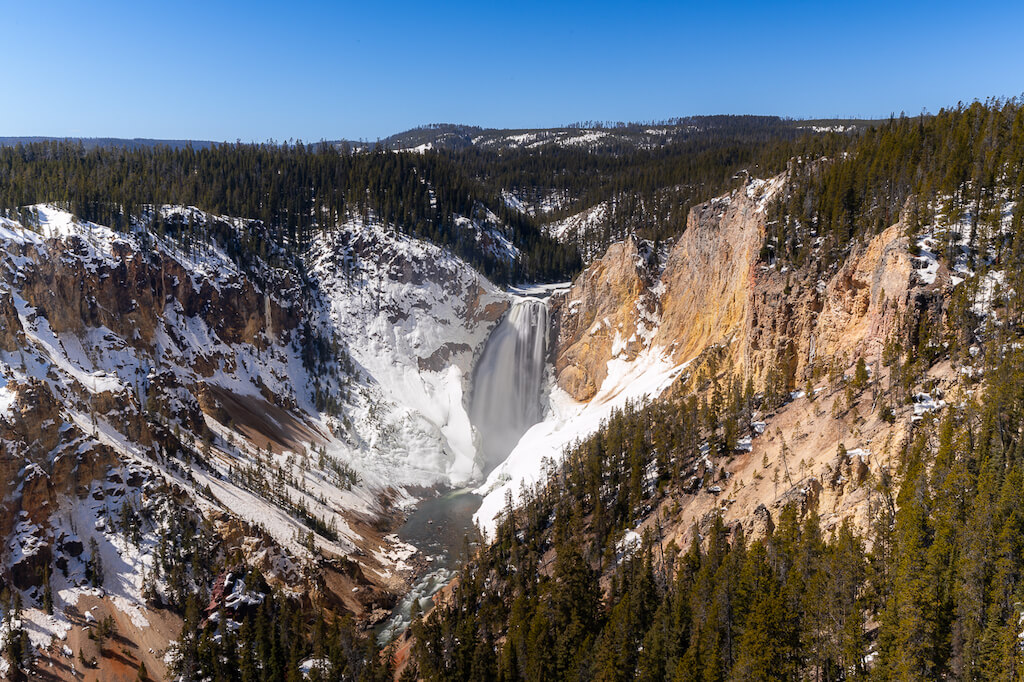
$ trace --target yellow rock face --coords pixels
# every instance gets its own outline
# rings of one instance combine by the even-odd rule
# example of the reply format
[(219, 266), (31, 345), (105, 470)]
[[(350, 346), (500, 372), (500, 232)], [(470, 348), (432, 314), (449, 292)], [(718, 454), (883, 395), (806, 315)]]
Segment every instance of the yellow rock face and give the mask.
[[(757, 260), (764, 238), (766, 196), (744, 188), (691, 209), (686, 230), (668, 251), (661, 272), (656, 272), (634, 239), (613, 245), (578, 278), (569, 292), (554, 304), (558, 341), (554, 353), (558, 384), (575, 399), (586, 402), (601, 388), (610, 358), (634, 359), (645, 347), (660, 348), (678, 363), (691, 362), (711, 348), (719, 348), (719, 369), (729, 369), (759, 387), (772, 364), (783, 362), (789, 383), (799, 384), (811, 363), (835, 362), (847, 367), (862, 356), (870, 362), (880, 356), (882, 347), (907, 304), (912, 272), (906, 240), (898, 223), (856, 249), (840, 269), (821, 281), (813, 281), (809, 267), (798, 273), (767, 267)], [(771, 186), (781, 188), (778, 178)]]
[(742, 192), (736, 192), (730, 199), (712, 201), (694, 208), (689, 214), (687, 229), (669, 254), (663, 275), (664, 293), (661, 298), (662, 322), (653, 343), (669, 348), (679, 362), (691, 361), (710, 345), (726, 342), (743, 330), (753, 287), (753, 268), (763, 240), (763, 213), (759, 212), (757, 203)]
[(647, 304), (642, 298), (649, 293), (650, 281), (645, 260), (639, 252), (637, 243), (631, 239), (611, 245), (605, 255), (579, 276), (567, 295), (556, 301), (552, 312), (558, 329), (558, 339), (555, 354), (555, 368), (559, 386), (577, 400), (586, 401), (593, 397), (607, 375), (607, 363), (613, 356), (613, 350), (619, 350), (631, 359), (641, 347), (636, 338), (639, 308)]
[(554, 362), (559, 385), (577, 400), (586, 401), (596, 393), (607, 374), (607, 362), (615, 356), (631, 361), (644, 347), (661, 347), (679, 363), (691, 360), (709, 346), (725, 342), (743, 330), (752, 289), (753, 268), (763, 239), (763, 217), (757, 200), (740, 191), (727, 198), (709, 202), (691, 210), (686, 231), (668, 252), (660, 278), (647, 254), (634, 239), (614, 244), (578, 278), (566, 296), (555, 303), (555, 318), (559, 330)]
[(896, 224), (874, 237), (862, 251), (849, 260), (825, 288), (822, 309), (815, 328), (816, 353), (825, 357), (844, 355), (852, 359), (862, 355), (868, 358), (879, 357), (886, 338), (896, 320), (896, 315), (905, 301), (910, 283), (911, 265), (905, 238), (901, 237), (901, 225)]

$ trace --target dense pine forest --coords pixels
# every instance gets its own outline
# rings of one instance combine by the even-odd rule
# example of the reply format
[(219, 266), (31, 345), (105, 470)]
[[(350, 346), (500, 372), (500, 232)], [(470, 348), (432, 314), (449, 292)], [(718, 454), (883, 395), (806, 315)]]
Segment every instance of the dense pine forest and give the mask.
[[(805, 153), (793, 159), (789, 168), (792, 192), (775, 207), (775, 234), (769, 235), (772, 250), (798, 266), (806, 261), (817, 236), (826, 240), (828, 257), (818, 268), (827, 267), (860, 240), (893, 224), (904, 210), (908, 211), (915, 229), (932, 222), (936, 211), (943, 210), (950, 221), (967, 214), (973, 226), (985, 228), (979, 236), (990, 241), (998, 259), (1006, 248), (1020, 241), (1020, 229), (1024, 206), (1019, 200), (1024, 178), (1024, 107), (1018, 100), (995, 100), (941, 111), (935, 116), (899, 117), (867, 130), (847, 146), (833, 145), (821, 155)], [(1015, 207), (1010, 233), (1000, 233), (1001, 208), (1009, 202)], [(987, 244), (974, 244), (977, 253), (988, 253)], [(947, 257), (953, 256), (953, 245), (946, 243), (943, 250)]]

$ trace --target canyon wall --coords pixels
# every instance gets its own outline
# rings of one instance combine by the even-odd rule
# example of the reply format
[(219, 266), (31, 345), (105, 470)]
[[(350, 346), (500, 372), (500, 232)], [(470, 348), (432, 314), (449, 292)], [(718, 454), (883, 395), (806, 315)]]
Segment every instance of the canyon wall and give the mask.
[[(553, 354), (557, 385), (577, 401), (588, 401), (599, 389), (612, 359), (632, 360), (644, 353), (660, 354), (687, 368), (672, 390), (678, 395), (695, 394), (709, 400), (733, 379), (762, 393), (771, 374), (790, 396), (768, 413), (755, 409), (739, 450), (691, 464), (695, 487), (671, 501), (679, 537), (718, 513), (756, 533), (764, 531), (781, 504), (795, 500), (819, 510), (830, 528), (846, 517), (866, 526), (873, 498), (869, 481), (890, 470), (891, 458), (908, 436), (912, 412), (909, 405), (895, 403), (896, 422), (880, 419), (878, 398), (858, 394), (851, 400), (841, 376), (850, 376), (861, 357), (883, 387), (889, 371), (880, 364), (885, 343), (909, 310), (935, 298), (942, 281), (925, 286), (916, 276), (901, 222), (854, 246), (841, 265), (819, 273), (815, 259), (799, 270), (761, 258), (769, 203), (786, 192), (783, 176), (769, 181), (751, 181), (736, 191), (692, 208), (684, 234), (659, 250), (634, 238), (614, 245), (577, 278), (571, 289), (553, 303), (557, 342)], [(950, 378), (940, 368), (933, 378), (949, 386)], [(816, 389), (811, 397), (800, 390), (809, 385)]]

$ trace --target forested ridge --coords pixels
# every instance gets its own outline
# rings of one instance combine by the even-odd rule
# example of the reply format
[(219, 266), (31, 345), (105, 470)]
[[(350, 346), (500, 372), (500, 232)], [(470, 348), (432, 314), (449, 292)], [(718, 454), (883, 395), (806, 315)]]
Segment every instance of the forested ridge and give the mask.
[[(381, 222), (403, 232), (445, 246), (499, 282), (565, 278), (580, 266), (573, 247), (559, 244), (542, 233), (528, 217), (507, 208), (497, 194), (465, 174), (458, 165), (440, 155), (384, 152), (340, 153), (331, 145), (216, 145), (203, 149), (159, 147), (134, 149), (85, 147), (71, 142), (47, 142), (0, 149), (0, 207), (10, 211), (39, 202), (58, 202), (79, 217), (118, 229), (128, 229), (133, 218), (145, 215), (148, 206), (165, 204), (192, 205), (212, 213), (261, 221), (264, 230), (250, 244), (257, 254), (277, 249), (300, 256), (318, 231), (329, 230), (352, 216)], [(479, 244), (477, 232), (457, 226), (457, 216), (489, 223), (488, 210), (497, 216), (502, 224), (490, 227), (509, 230), (508, 238), (520, 249), (521, 257), (514, 261)]]
[[(560, 244), (543, 232), (543, 223), (612, 199), (614, 210), (607, 217), (607, 228), (598, 238), (601, 247), (631, 231), (656, 240), (671, 236), (684, 229), (688, 206), (718, 194), (738, 182), (736, 174), (741, 169), (757, 174), (776, 173), (799, 149), (819, 149), (830, 136), (846, 140), (850, 135), (816, 135), (775, 117), (735, 117), (694, 118), (693, 129), (672, 143), (652, 149), (639, 148), (627, 141), (597, 149), (547, 144), (537, 149), (466, 149), (395, 153), (380, 145), (356, 152), (348, 145), (295, 143), (174, 145), (116, 146), (52, 140), (0, 147), (0, 210), (13, 211), (36, 203), (56, 202), (83, 219), (126, 231), (134, 218), (153, 216), (151, 205), (191, 205), (212, 213), (258, 221), (262, 228), (244, 247), (264, 257), (270, 251), (300, 255), (316, 235), (352, 217), (377, 220), (400, 231), (447, 247), (497, 282), (567, 279), (581, 268), (576, 244)], [(538, 197), (556, 194), (568, 200), (547, 216), (528, 215), (507, 206), (504, 192)], [(458, 224), (459, 216), (504, 233), (520, 251), (518, 259), (496, 252), (473, 231)]]
[[(1024, 181), (1024, 105), (1018, 99), (977, 102), (942, 111), (933, 116), (899, 117), (869, 129), (845, 146), (826, 147), (822, 155), (807, 153), (797, 156), (789, 166), (790, 192), (773, 207), (774, 232), (769, 235), (770, 249), (799, 266), (806, 261), (818, 236), (825, 240), (827, 257), (819, 266), (819, 270), (842, 256), (854, 243), (893, 224), (904, 209), (908, 209), (914, 230), (933, 221), (935, 210), (945, 210), (950, 220), (969, 213), (973, 225), (985, 227), (984, 235), (999, 251), (1018, 239), (1024, 207), (1019, 200)], [(998, 234), (1002, 206), (1013, 203), (1014, 221), (1010, 237)], [(974, 249), (985, 254), (984, 244)]]
[[(451, 153), (472, 174), (535, 205), (554, 200), (552, 207), (538, 218), (546, 222), (558, 221), (605, 202), (609, 206), (598, 232), (581, 238), (578, 247), (599, 251), (630, 234), (657, 241), (677, 236), (685, 227), (689, 207), (737, 187), (747, 176), (766, 177), (784, 170), (789, 159), (799, 154), (820, 156), (837, 147), (845, 147), (858, 133), (856, 127), (845, 133), (812, 133), (808, 127), (775, 117), (745, 116), (709, 116), (680, 120), (669, 144), (636, 148), (625, 139), (600, 145), (596, 150), (548, 143), (535, 148), (488, 149), (475, 147)], [(624, 126), (611, 129), (626, 135), (642, 133), (643, 127)]]
[[(761, 537), (748, 538), (740, 525), (728, 527), (720, 518), (692, 530), (688, 547), (664, 546), (661, 538), (663, 503), (697, 484), (704, 458), (732, 457), (737, 433), (746, 432), (753, 409), (769, 410), (790, 399), (771, 371), (764, 385), (751, 387), (712, 373), (689, 395), (628, 408), (607, 421), (601, 431), (570, 449), (544, 482), (509, 504), (490, 545), (464, 567), (449, 596), (414, 624), (416, 673), (428, 680), (634, 680), (1019, 680), (1024, 674), (1024, 438), (1024, 355), (1021, 351), (1022, 196), (1024, 192), (1024, 111), (1016, 100), (962, 106), (931, 117), (896, 118), (834, 148), (819, 156), (805, 155), (790, 162), (788, 191), (773, 208), (762, 262), (810, 278), (835, 270), (860, 243), (902, 218), (913, 249), (938, 241), (937, 256), (968, 279), (945, 293), (943, 303), (915, 308), (886, 341), (882, 380), (860, 364), (852, 376), (837, 378), (847, 405), (866, 389), (880, 396), (873, 403), (891, 420), (938, 363), (970, 364), (964, 399), (916, 422), (893, 467), (871, 478), (871, 522), (863, 529), (846, 522), (825, 533), (813, 508), (789, 502)], [(977, 279), (996, 270), (1007, 275), (989, 314), (977, 308)], [(638, 545), (626, 544), (629, 530), (654, 517)], [(957, 233), (933, 228), (939, 214), (945, 224), (967, 225)], [(825, 258), (809, 258), (815, 239), (821, 247)]]

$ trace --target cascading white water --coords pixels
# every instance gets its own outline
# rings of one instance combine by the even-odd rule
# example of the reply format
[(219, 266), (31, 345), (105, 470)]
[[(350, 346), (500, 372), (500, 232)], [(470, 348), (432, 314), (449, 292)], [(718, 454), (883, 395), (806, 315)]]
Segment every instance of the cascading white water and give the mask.
[(479, 434), (480, 442), (481, 465), (485, 474), (505, 460), (525, 432), (542, 418), (541, 390), (545, 371), (548, 340), (548, 309), (545, 301), (533, 298), (522, 298), (515, 301), (510, 311), (490, 336), (475, 370), (470, 417)]
[[(474, 371), (469, 416), (479, 435), (479, 463), (485, 475), (506, 459), (525, 432), (543, 417), (542, 390), (547, 358), (548, 326), (548, 309), (545, 301), (534, 298), (519, 298), (489, 337)], [(392, 616), (378, 633), (378, 644), (386, 645), (409, 624), (412, 604), (417, 601), (422, 606), (453, 577), (459, 564), (458, 553), (463, 537), (473, 526), (473, 514), (479, 507), (481, 497), (466, 491), (458, 491), (442, 497), (424, 500), (397, 532), (400, 538), (421, 548), (430, 559), (431, 570), (414, 584), (407, 595), (392, 612)]]

